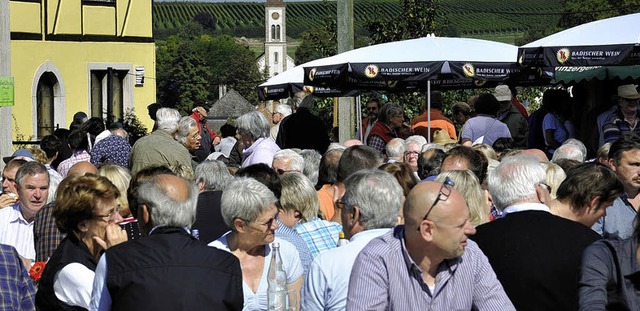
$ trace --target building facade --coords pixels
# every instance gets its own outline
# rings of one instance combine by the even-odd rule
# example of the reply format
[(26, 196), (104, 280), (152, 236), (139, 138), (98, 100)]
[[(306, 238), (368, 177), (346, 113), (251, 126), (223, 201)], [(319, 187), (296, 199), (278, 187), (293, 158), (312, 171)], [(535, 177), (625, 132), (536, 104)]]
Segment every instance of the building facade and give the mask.
[(68, 128), (76, 111), (83, 111), (90, 117), (100, 117), (106, 120), (119, 120), (132, 108), (143, 124), (153, 124), (146, 112), (146, 106), (154, 102), (156, 97), (155, 64), (155, 46), (152, 34), (152, 0), (10, 0), (9, 10), (10, 22), (11, 75), (14, 79), (14, 105), (10, 110), (12, 117), (12, 126), (2, 126), (2, 131), (11, 130), (14, 140), (36, 140), (51, 133), (58, 128)]

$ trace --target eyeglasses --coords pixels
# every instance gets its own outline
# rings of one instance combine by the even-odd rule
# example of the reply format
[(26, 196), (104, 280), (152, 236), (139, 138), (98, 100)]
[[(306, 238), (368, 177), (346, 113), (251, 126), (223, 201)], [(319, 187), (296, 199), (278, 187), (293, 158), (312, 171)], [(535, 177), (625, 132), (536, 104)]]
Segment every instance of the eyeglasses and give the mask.
[(294, 172), (297, 170), (286, 170), (278, 168), (279, 169), (274, 170), (276, 171), (278, 175), (282, 175), (289, 172)]
[[(275, 214), (273, 218), (271, 218), (265, 222), (263, 223), (258, 223), (259, 225), (263, 225), (267, 227), (267, 228), (271, 228), (278, 218), (280, 213), (279, 209), (276, 214)], [(247, 222), (249, 222), (248, 220)]]
[(418, 156), (420, 153), (416, 151), (415, 151), (408, 151), (403, 154), (406, 156), (411, 156), (409, 155)]
[(547, 189), (550, 194), (551, 192), (551, 186), (550, 186), (547, 184), (543, 182), (539, 182), (538, 184), (543, 187)]
[(108, 218), (107, 222), (110, 222), (115, 220), (116, 216), (120, 211), (121, 209), (121, 207), (118, 203), (108, 214), (104, 215), (101, 215), (97, 214), (93, 215), (93, 218), (99, 218), (103, 220), (106, 218)]
[[(432, 210), (437, 204), (438, 202), (447, 200), (451, 193), (451, 188), (456, 184), (448, 177), (447, 177), (442, 185), (439, 190), (439, 193), (437, 197), (427, 211), (427, 212), (423, 218), (422, 221), (427, 220), (427, 218)], [(418, 226), (417, 230), (419, 231), (420, 227)]]
[(337, 200), (336, 200), (334, 204), (335, 204), (335, 207), (341, 210), (347, 207), (351, 206), (352, 205), (348, 203), (343, 201)]

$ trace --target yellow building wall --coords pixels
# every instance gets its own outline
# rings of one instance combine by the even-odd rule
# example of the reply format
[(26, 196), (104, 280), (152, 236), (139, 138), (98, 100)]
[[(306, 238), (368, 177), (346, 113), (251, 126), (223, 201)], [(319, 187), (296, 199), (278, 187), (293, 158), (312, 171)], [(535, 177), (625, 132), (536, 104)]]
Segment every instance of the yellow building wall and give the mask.
[(49, 9), (47, 13), (48, 27), (48, 33), (55, 34), (81, 34), (82, 10), (81, 0), (49, 0), (48, 5)]
[(129, 1), (119, 1), (117, 5), (118, 13), (118, 35), (145, 37), (152, 37), (152, 28), (151, 15), (146, 18), (140, 18), (140, 12), (152, 12), (152, 5), (151, 1), (127, 0)]
[(10, 19), (10, 29), (12, 32), (33, 33), (41, 33), (42, 26), (41, 21), (41, 4), (37, 3), (23, 2), (18, 2), (12, 1), (10, 4), (11, 17), (16, 16)]
[(116, 10), (112, 7), (88, 6), (83, 6), (83, 14), (84, 26), (83, 28), (84, 34), (101, 35), (116, 35), (116, 23), (115, 16)]
[[(59, 126), (67, 129), (77, 111), (83, 111), (90, 114), (89, 74), (88, 63), (97, 63), (130, 64), (132, 68), (129, 74), (135, 74), (135, 66), (145, 66), (145, 82), (143, 87), (133, 87), (133, 105), (135, 113), (150, 131), (154, 123), (147, 114), (146, 106), (155, 101), (156, 90), (155, 75), (155, 43), (133, 43), (83, 42), (54, 42), (12, 41), (11, 47), (12, 51), (12, 74), (15, 80), (15, 105), (12, 110), (14, 117), (14, 138), (21, 133), (24, 138), (35, 137), (33, 116), (35, 112), (32, 106), (32, 90), (37, 69), (47, 60), (54, 64), (59, 70), (66, 94), (66, 123)], [(19, 133), (15, 131), (17, 125)]]

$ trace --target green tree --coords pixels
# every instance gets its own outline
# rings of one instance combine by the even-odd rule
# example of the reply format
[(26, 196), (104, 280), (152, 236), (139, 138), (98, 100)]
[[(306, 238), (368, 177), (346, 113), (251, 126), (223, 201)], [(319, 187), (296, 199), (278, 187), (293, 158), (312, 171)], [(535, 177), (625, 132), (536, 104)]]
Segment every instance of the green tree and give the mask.
[(376, 20), (368, 22), (366, 26), (370, 33), (372, 43), (382, 43), (424, 37), (430, 34), (438, 32), (438, 30), (448, 28), (445, 24), (438, 26), (436, 22), (438, 4), (433, 0), (401, 0), (402, 8), (401, 12), (399, 16), (384, 20)]
[(563, 28), (570, 28), (585, 23), (601, 19), (638, 12), (640, 8), (640, 0), (564, 0), (563, 5), (563, 11), (559, 26)]
[(301, 34), (302, 41), (296, 50), (294, 60), (296, 64), (302, 64), (317, 59), (334, 55), (337, 53), (337, 30), (336, 21), (324, 23), (325, 25), (306, 31)]

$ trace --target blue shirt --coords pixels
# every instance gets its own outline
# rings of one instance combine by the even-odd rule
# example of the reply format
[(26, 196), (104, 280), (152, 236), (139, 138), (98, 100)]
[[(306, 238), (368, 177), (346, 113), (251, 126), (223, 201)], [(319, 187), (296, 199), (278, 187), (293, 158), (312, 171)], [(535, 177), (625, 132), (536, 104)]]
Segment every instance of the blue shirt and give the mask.
[(597, 220), (591, 228), (606, 239), (625, 239), (631, 237), (634, 231), (634, 222), (637, 212), (631, 204), (627, 200), (625, 194), (621, 197), (619, 197), (614, 200), (613, 205), (606, 210), (606, 215)]
[(293, 244), (298, 251), (303, 269), (303, 273), (306, 275), (308, 271), (310, 265), (313, 258), (310, 250), (306, 243), (298, 233), (293, 229), (288, 227), (278, 220), (276, 220), (279, 226), (279, 228), (275, 230), (276, 237), (280, 238)]
[(358, 255), (352, 269), (349, 286), (347, 309), (351, 311), (366, 310), (483, 310), (509, 311), (515, 309), (497, 278), (486, 257), (475, 242), (468, 240), (463, 256), (453, 259), (443, 261), (438, 268), (434, 290), (431, 290), (422, 278), (422, 271), (411, 258), (404, 243), (404, 226), (400, 225), (387, 233), (371, 241)]
[(128, 168), (128, 161), (132, 148), (128, 141), (120, 136), (116, 135), (111, 135), (99, 141), (92, 149), (90, 162), (96, 166), (98, 166), (104, 163), (112, 163)]
[(0, 244), (0, 310), (35, 310), (34, 298), (36, 292), (33, 284), (17, 252), (12, 246)]
[(499, 138), (504, 137), (511, 138), (512, 136), (506, 124), (492, 117), (485, 115), (479, 115), (468, 120), (464, 125), (462, 131), (462, 138), (471, 140), (472, 144), (475, 144), (481, 137), (482, 139), (480, 143), (491, 145)]
[(348, 244), (325, 252), (319, 255), (313, 260), (302, 289), (301, 298), (301, 310), (345, 310), (347, 301), (347, 295), (349, 283), (349, 277), (354, 263), (357, 256), (364, 247), (373, 239), (387, 233), (391, 229), (373, 229), (360, 232), (353, 236)]
[(315, 219), (315, 220), (303, 223), (298, 223), (294, 228), (307, 244), (314, 258), (320, 253), (329, 249), (335, 248), (339, 238), (339, 234), (342, 230), (342, 225), (335, 222), (332, 222), (320, 219)]

